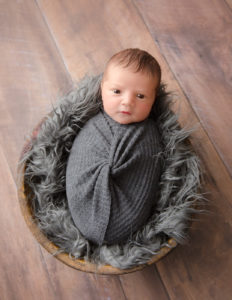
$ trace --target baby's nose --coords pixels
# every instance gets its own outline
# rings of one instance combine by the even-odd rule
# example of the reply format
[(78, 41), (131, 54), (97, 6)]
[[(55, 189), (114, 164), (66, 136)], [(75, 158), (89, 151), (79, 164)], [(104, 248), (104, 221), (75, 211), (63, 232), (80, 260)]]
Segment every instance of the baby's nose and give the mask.
[(129, 93), (124, 95), (122, 103), (125, 105), (132, 105), (134, 101), (134, 96), (131, 94)]

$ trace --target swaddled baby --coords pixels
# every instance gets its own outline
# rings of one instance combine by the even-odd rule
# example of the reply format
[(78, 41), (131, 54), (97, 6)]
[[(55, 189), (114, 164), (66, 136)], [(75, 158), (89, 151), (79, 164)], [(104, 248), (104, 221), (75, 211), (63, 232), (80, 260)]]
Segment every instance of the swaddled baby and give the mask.
[(103, 109), (86, 123), (75, 138), (68, 160), (66, 175), (66, 190), (69, 208), (75, 225), (86, 239), (98, 245), (119, 243), (126, 240), (146, 222), (154, 210), (161, 169), (159, 155), (161, 151), (159, 134), (154, 120), (148, 117), (155, 102), (156, 93), (160, 83), (161, 71), (158, 62), (148, 52), (137, 49), (127, 49), (114, 55), (107, 64), (101, 83), (101, 92)]

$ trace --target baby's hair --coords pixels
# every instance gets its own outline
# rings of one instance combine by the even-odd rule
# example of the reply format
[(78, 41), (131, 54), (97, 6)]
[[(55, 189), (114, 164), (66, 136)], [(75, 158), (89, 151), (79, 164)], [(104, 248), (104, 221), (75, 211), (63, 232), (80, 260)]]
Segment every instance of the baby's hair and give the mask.
[(126, 68), (131, 66), (135, 68), (135, 72), (145, 72), (152, 76), (153, 77), (157, 77), (158, 81), (157, 88), (159, 87), (161, 79), (161, 69), (159, 64), (155, 58), (147, 52), (143, 50), (141, 50), (137, 48), (130, 48), (121, 51), (115, 54), (111, 57), (107, 63), (105, 70), (107, 70), (108, 66), (112, 63), (115, 63), (122, 66)]

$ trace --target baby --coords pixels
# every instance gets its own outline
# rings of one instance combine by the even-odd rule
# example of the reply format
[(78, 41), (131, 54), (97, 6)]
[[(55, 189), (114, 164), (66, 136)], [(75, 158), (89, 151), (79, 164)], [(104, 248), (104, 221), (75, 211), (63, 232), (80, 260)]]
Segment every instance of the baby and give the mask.
[(68, 160), (66, 175), (66, 190), (69, 208), (75, 224), (85, 238), (98, 245), (120, 243), (127, 239), (145, 223), (154, 211), (161, 169), (159, 155), (161, 151), (159, 134), (154, 120), (149, 116), (155, 101), (161, 78), (161, 69), (155, 58), (145, 51), (138, 49), (126, 49), (114, 55), (107, 63), (101, 83), (102, 110), (87, 122), (75, 138)]
[(128, 124), (145, 120), (149, 115), (152, 107), (155, 101), (156, 93), (160, 83), (161, 77), (161, 70), (156, 60), (146, 52), (138, 49), (127, 49), (113, 56), (109, 61), (106, 67), (101, 85), (101, 89), (104, 111), (114, 120), (121, 124)]

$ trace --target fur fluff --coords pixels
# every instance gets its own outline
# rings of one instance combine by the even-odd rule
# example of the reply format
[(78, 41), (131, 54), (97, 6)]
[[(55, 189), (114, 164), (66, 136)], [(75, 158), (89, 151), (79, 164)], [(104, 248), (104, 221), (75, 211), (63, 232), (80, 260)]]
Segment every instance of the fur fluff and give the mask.
[(184, 241), (189, 223), (193, 214), (197, 212), (196, 205), (203, 197), (199, 191), (201, 174), (199, 160), (192, 150), (188, 138), (192, 131), (180, 127), (177, 121), (178, 117), (171, 111), (171, 95), (166, 90), (165, 86), (161, 84), (155, 105), (151, 115), (157, 122), (163, 145), (163, 169), (160, 184), (158, 206), (156, 211), (144, 227), (137, 231), (125, 244), (95, 246), (86, 240), (75, 226), (72, 220), (67, 204), (65, 189), (65, 174), (67, 159), (74, 139), (81, 127), (93, 116), (98, 112), (102, 104), (99, 91), (101, 76), (84, 78), (74, 90), (62, 98), (50, 114), (43, 120), (36, 137), (31, 136), (30, 148), (24, 155), (20, 163), (22, 167), (26, 165), (25, 172), (21, 174), (24, 178), (27, 195), (34, 213), (34, 219), (44, 234), (60, 248), (59, 252), (66, 252), (75, 259), (81, 257), (98, 264), (108, 264), (123, 269), (130, 268), (145, 263), (164, 246), (167, 245), (168, 238), (173, 237), (180, 243)]

